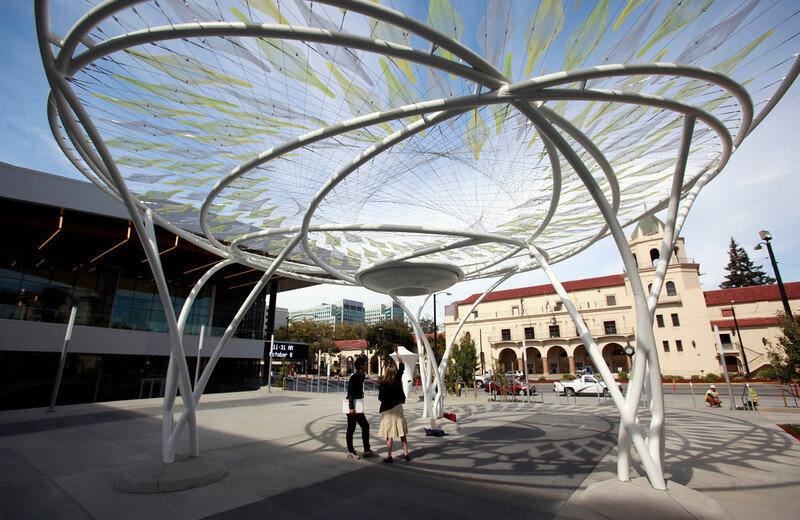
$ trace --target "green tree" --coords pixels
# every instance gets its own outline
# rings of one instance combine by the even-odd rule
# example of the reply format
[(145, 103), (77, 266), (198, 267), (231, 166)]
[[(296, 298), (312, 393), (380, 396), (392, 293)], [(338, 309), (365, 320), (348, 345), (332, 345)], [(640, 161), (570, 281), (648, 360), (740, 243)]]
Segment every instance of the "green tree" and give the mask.
[(340, 350), (331, 338), (323, 338), (320, 340), (310, 343), (309, 348), (309, 356), (311, 364), (316, 365), (319, 361), (318, 356), (318, 352), (336, 354), (340, 352)]
[(333, 337), (335, 341), (350, 340), (365, 339), (368, 328), (364, 323), (341, 323), (336, 325), (335, 329), (333, 332)]
[(318, 322), (307, 318), (303, 319), (290, 322), (288, 326), (280, 327), (276, 332), (276, 339), (287, 341), (295, 341), (309, 343), (319, 341), (323, 338), (333, 338), (333, 326), (329, 323)]
[(778, 339), (778, 347), (768, 343), (768, 354), (771, 362), (776, 372), (778, 380), (785, 383), (798, 378), (798, 373), (800, 370), (800, 324), (784, 313), (779, 314), (780, 320), (781, 335)]
[(390, 321), (383, 321), (367, 328), (366, 339), (369, 345), (375, 348), (379, 356), (386, 360), (394, 351), (393, 345), (402, 345), (407, 349), (412, 351), (416, 350), (414, 337), (410, 330), (402, 324), (394, 319)]
[(427, 317), (421, 318), (419, 322), (420, 326), (425, 334), (433, 334), (437, 328), (434, 323), (431, 317), (428, 315)]
[(446, 375), (446, 384), (451, 390), (455, 390), (455, 384), (459, 381), (467, 386), (472, 384), (474, 377), (474, 372), (478, 364), (478, 360), (475, 343), (468, 332), (457, 343), (453, 345)]
[(444, 353), (446, 349), (446, 338), (443, 333), (436, 336), (436, 342), (434, 345), (434, 339), (433, 335), (429, 336), (429, 340), (430, 344), (435, 356), (437, 364), (440, 362), (443, 357)]
[(775, 279), (771, 278), (762, 270), (761, 265), (754, 265), (750, 259), (746, 251), (731, 237), (729, 249), (729, 262), (725, 268), (728, 273), (725, 277), (725, 281), (719, 287), (723, 289), (754, 286), (771, 284), (775, 282)]

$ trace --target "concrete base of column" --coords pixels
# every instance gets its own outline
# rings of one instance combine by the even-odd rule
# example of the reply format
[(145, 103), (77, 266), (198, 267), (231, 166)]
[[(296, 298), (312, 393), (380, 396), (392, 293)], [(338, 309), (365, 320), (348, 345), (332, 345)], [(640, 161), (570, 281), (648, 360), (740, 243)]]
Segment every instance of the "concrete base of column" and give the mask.
[(639, 477), (625, 483), (616, 479), (593, 483), (580, 495), (580, 504), (604, 518), (622, 520), (664, 519), (683, 520), (701, 519), (706, 520), (728, 520), (733, 519), (718, 502), (701, 493), (674, 482), (667, 482), (667, 490), (659, 490), (652, 488), (646, 477)]
[(157, 493), (172, 492), (204, 486), (222, 479), (228, 474), (228, 470), (221, 463), (202, 457), (176, 457), (175, 462), (168, 464), (158, 461), (147, 463), (131, 468), (115, 480), (114, 485), (118, 490), (133, 493)]

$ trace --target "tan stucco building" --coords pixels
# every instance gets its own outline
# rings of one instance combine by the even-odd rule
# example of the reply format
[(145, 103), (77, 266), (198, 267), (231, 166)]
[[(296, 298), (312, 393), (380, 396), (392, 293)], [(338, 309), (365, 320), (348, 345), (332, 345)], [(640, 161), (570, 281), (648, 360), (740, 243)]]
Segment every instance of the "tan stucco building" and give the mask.
[[(779, 333), (777, 314), (783, 308), (776, 285), (703, 292), (699, 278), (699, 265), (686, 256), (683, 239), (679, 239), (668, 269), (655, 315), (654, 332), (663, 374), (685, 376), (723, 373), (712, 326), (719, 326), (726, 363), (730, 372), (744, 372), (741, 344), (751, 373), (768, 364), (765, 341), (775, 343)], [(456, 342), (468, 332), (475, 341), (479, 356), (479, 371), (489, 371), (499, 359), (505, 369), (524, 369), (523, 357), (527, 362), (527, 373), (534, 377), (571, 373), (593, 364), (553, 286), (549, 284), (491, 292), (476, 308), (459, 333)], [(628, 345), (636, 347), (634, 302), (627, 273), (565, 282), (564, 287), (577, 306), (612, 371), (628, 371), (630, 362), (623, 349)], [(648, 217), (638, 224), (629, 240), (644, 286), (648, 287), (652, 281), (663, 235), (664, 224), (654, 217)], [(476, 294), (447, 308), (445, 323), (446, 335), (451, 338), (459, 321), (481, 295)], [(800, 283), (785, 284), (792, 309), (800, 309)], [(741, 343), (735, 331), (734, 313), (741, 333)]]

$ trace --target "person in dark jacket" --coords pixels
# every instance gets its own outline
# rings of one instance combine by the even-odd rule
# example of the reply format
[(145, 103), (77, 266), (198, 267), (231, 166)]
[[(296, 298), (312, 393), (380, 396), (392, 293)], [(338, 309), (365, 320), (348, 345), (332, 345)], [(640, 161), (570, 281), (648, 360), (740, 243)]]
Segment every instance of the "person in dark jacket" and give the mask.
[[(408, 428), (403, 409), (403, 405), (405, 401), (405, 396), (402, 385), (402, 377), (405, 367), (402, 361), (397, 369), (392, 362), (385, 368), (383, 378), (379, 386), (380, 411), (382, 415), (379, 431), (379, 436), (387, 439), (387, 456), (383, 461), (389, 463), (393, 462), (392, 451), (394, 437), (400, 437), (404, 450), (403, 459), (410, 461), (407, 439)], [(395, 351), (398, 361), (401, 359), (398, 352), (397, 345)]]
[(370, 427), (363, 411), (359, 412), (356, 411), (355, 400), (359, 399), (363, 400), (364, 396), (363, 386), (367, 364), (367, 359), (360, 357), (355, 360), (355, 367), (356, 371), (349, 379), (347, 390), (347, 397), (349, 404), (349, 411), (347, 415), (347, 427), (346, 438), (348, 453), (348, 458), (352, 458), (356, 459), (360, 458), (355, 450), (353, 443), (353, 437), (357, 423), (361, 427), (363, 447), (363, 457), (367, 458), (375, 456), (375, 454), (370, 447), (369, 435)]

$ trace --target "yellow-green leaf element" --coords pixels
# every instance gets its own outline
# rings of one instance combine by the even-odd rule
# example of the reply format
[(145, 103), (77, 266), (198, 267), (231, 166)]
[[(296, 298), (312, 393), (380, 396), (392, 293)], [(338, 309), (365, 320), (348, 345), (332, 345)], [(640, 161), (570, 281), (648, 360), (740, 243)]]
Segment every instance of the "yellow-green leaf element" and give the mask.
[(538, 9), (525, 28), (525, 37), (527, 49), (527, 62), (525, 76), (530, 76), (533, 66), (538, 60), (560, 32), (563, 29), (564, 19), (562, 0), (543, 0)]
[(162, 162), (168, 162), (168, 159), (144, 159), (128, 156), (117, 158), (114, 162), (119, 165), (136, 167), (141, 168), (146, 168), (151, 167)]
[(636, 9), (644, 0), (629, 0), (628, 4), (627, 4), (622, 13), (615, 23), (612, 29), (614, 31), (616, 31), (622, 23), (632, 11)]
[(124, 108), (144, 113), (156, 117), (183, 117), (187, 116), (204, 117), (206, 115), (196, 112), (174, 109), (146, 100), (139, 99), (131, 100), (123, 100), (99, 94), (91, 94), (98, 98), (103, 99)]
[(483, 121), (479, 114), (478, 109), (474, 109), (463, 138), (464, 141), (472, 150), (477, 161), (479, 158), (480, 152), (485, 142), (488, 138), (490, 133), (490, 129)]
[(251, 84), (215, 71), (197, 60), (188, 56), (178, 54), (172, 55), (150, 55), (131, 50), (123, 51), (155, 68), (184, 83), (198, 85), (233, 85), (251, 88)]
[[(159, 166), (162, 168), (174, 171), (186, 172), (187, 173), (199, 173), (214, 168), (224, 166), (224, 163), (199, 163), (182, 161), (178, 161), (166, 166)], [(207, 179), (217, 179), (218, 177), (208, 177)], [(179, 184), (179, 181), (173, 181), (173, 183)], [(201, 183), (200, 185), (205, 184), (205, 182)]]
[(187, 120), (181, 121), (181, 123), (194, 127), (208, 133), (232, 139), (236, 139), (255, 136), (261, 134), (269, 134), (274, 135), (278, 133), (277, 131), (253, 126), (237, 120), (216, 119), (211, 121), (197, 122)]
[(592, 12), (571, 34), (567, 40), (566, 45), (566, 56), (564, 70), (569, 70), (574, 68), (584, 61), (599, 44), (602, 39), (606, 26), (610, 0), (602, 0), (595, 8)]
[(407, 104), (417, 103), (420, 99), (418, 93), (412, 90), (403, 82), (396, 78), (386, 62), (383, 58), (379, 58), (379, 62), (383, 70), (386, 80), (389, 105), (392, 108)]
[(279, 9), (272, 0), (248, 0), (249, 5), (265, 13), (280, 24), (286, 25), (290, 25), (289, 23), (281, 13)]
[(745, 57), (751, 53), (760, 43), (768, 37), (773, 34), (774, 31), (770, 30), (745, 48), (741, 52), (713, 67), (714, 70), (726, 75), (733, 71), (734, 68), (743, 61)]
[(341, 72), (332, 63), (328, 62), (327, 65), (333, 74), (339, 85), (343, 93), (352, 115), (356, 116), (367, 113), (377, 112), (383, 109), (380, 98), (375, 94), (364, 89), (347, 80)]
[[(278, 39), (258, 38), (256, 41), (260, 49), (269, 62), (274, 66), (277, 71), (282, 73), (286, 76), (316, 88), (331, 98), (336, 97), (314, 73), (306, 55), (301, 48), (286, 41)], [(235, 8), (231, 8), (232, 12), (244, 23), (251, 23), (248, 19)]]
[[(460, 40), (463, 32), (464, 26), (463, 20), (448, 0), (431, 0), (428, 13), (427, 23), (434, 28), (452, 38), (456, 40)], [(442, 49), (437, 48), (436, 52), (445, 58), (452, 60), (456, 59), (455, 55)]]
[(123, 137), (117, 137), (103, 142), (108, 146), (136, 151), (151, 150), (161, 148), (166, 148), (173, 147), (173, 145), (164, 143), (151, 143)]
[(341, 240), (328, 232), (323, 232), (325, 236), (325, 242), (328, 244), (335, 246), (341, 246)]
[(169, 181), (165, 184), (172, 184), (180, 186), (191, 187), (198, 187), (202, 186), (207, 183), (218, 179), (218, 177), (214, 176), (213, 177), (195, 178), (180, 178), (174, 181)]
[(141, 199), (150, 200), (167, 200), (169, 199), (178, 193), (182, 192), (184, 190), (162, 191), (157, 191), (151, 190), (140, 196)]
[(651, 39), (637, 55), (637, 58), (642, 58), (647, 51), (655, 44), (684, 26), (691, 22), (706, 10), (713, 2), (713, 0), (674, 0), (667, 12), (667, 16), (657, 30), (655, 34)]
[(139, 81), (135, 79), (117, 75), (113, 76), (133, 84), (150, 93), (174, 102), (184, 104), (200, 105), (218, 108), (222, 106), (231, 107), (236, 107), (236, 105), (225, 101), (199, 95), (180, 85), (176, 84), (152, 84)]

